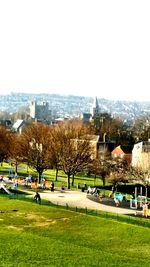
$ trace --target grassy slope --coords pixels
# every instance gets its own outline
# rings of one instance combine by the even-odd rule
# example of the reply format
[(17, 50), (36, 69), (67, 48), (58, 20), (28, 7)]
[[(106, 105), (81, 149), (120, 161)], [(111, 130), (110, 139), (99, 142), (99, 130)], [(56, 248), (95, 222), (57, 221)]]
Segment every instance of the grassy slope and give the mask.
[(0, 198), (0, 266), (56, 266), (130, 266), (150, 266), (149, 247), (150, 229), (125, 223), (115, 221), (82, 214), (60, 209), (56, 207), (40, 206), (34, 203), (4, 198)]

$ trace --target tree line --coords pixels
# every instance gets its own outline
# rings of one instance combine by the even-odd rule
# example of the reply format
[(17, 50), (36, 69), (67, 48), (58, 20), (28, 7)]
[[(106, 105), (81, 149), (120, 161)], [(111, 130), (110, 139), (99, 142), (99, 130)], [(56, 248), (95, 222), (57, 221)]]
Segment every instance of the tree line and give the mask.
[(115, 185), (119, 182), (127, 182), (132, 179), (132, 180), (139, 176), (139, 170), (133, 170), (126, 161), (122, 159), (112, 160), (106, 151), (101, 155), (95, 156), (94, 153), (92, 138), (92, 134), (99, 134), (102, 139), (105, 132), (108, 139), (115, 139), (116, 145), (120, 143), (122, 138), (124, 143), (133, 142), (133, 137), (125, 128), (123, 124), (120, 120), (112, 119), (108, 114), (103, 114), (103, 123), (98, 125), (94, 124), (84, 124), (79, 120), (70, 120), (54, 125), (48, 125), (41, 123), (32, 123), (24, 128), (21, 134), (14, 133), (0, 126), (0, 162), (6, 160), (16, 165), (16, 173), (19, 162), (26, 162), (28, 166), (34, 168), (38, 173), (39, 184), (41, 181), (42, 174), (45, 170), (53, 168), (56, 170), (56, 181), (59, 170), (63, 170), (67, 177), (68, 188), (74, 185), (74, 178), (77, 173), (85, 171), (90, 174), (94, 174), (94, 179), (98, 176), (102, 179), (104, 185), (105, 185), (106, 179)]

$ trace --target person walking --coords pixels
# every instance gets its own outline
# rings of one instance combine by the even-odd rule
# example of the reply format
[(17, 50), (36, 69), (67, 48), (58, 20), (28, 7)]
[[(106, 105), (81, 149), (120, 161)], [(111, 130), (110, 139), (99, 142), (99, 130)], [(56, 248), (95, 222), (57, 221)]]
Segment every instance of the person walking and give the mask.
[(34, 199), (36, 202), (37, 203), (41, 204), (41, 197), (39, 193), (37, 191), (34, 197)]
[(42, 180), (42, 185), (43, 189), (46, 189), (46, 179), (44, 177)]

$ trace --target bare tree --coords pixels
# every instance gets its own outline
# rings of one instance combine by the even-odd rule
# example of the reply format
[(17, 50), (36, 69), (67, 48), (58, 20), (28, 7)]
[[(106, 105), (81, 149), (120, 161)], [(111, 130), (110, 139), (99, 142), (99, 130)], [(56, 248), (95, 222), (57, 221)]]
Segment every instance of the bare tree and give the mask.
[(87, 133), (87, 129), (81, 122), (77, 121), (70, 121), (65, 123), (64, 123), (57, 126), (56, 132), (57, 140), (56, 145), (57, 149), (57, 153), (59, 153), (59, 160), (61, 167), (68, 178), (68, 189), (70, 189), (70, 182), (71, 174), (73, 177), (73, 183), (74, 181), (74, 175), (80, 170), (86, 167), (91, 159), (91, 147), (89, 139)]
[(51, 145), (50, 147), (51, 140), (50, 127), (44, 124), (40, 123), (34, 123), (29, 126), (25, 128), (24, 129), (21, 136), (21, 141), (22, 145), (21, 147), (22, 155), (27, 162), (29, 166), (33, 167), (38, 173), (39, 184), (40, 182), (41, 184), (41, 178), (43, 171), (50, 168), (51, 166), (51, 155), (50, 157), (51, 151)]
[(128, 182), (129, 178), (130, 167), (128, 163), (125, 159), (115, 159), (117, 160), (112, 160), (110, 163), (110, 174), (108, 178), (108, 181), (112, 183), (114, 186), (115, 187), (117, 188), (118, 183), (123, 182)]
[(10, 148), (9, 159), (10, 163), (15, 165), (15, 173), (17, 173), (18, 169), (18, 165), (22, 162), (23, 158), (21, 154), (21, 141), (20, 134), (16, 133), (11, 133), (10, 140)]
[(93, 159), (92, 163), (90, 164), (88, 169), (89, 173), (95, 174), (94, 175), (94, 179), (95, 177), (94, 185), (96, 182), (97, 175), (102, 181), (105, 187), (106, 179), (111, 172), (112, 161), (110, 152), (108, 150), (106, 146), (104, 144), (104, 147), (102, 151), (98, 151), (97, 156), (97, 157)]
[(51, 162), (52, 166), (56, 169), (56, 175), (55, 179), (57, 182), (58, 176), (58, 172), (61, 167), (60, 160), (61, 144), (59, 137), (59, 133), (57, 125), (56, 127), (54, 127), (56, 126), (52, 127), (51, 132), (51, 143), (50, 141), (51, 152), (50, 156), (51, 158)]
[(11, 142), (10, 133), (6, 128), (2, 127), (0, 127), (0, 161), (1, 163), (6, 159), (9, 157), (10, 153), (10, 146)]

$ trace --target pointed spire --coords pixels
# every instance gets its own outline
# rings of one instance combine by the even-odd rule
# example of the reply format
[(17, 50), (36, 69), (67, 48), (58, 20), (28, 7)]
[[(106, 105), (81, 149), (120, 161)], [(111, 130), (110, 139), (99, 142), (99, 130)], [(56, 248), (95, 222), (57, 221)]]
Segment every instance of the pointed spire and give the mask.
[(93, 108), (95, 108), (95, 111), (98, 112), (99, 112), (99, 106), (97, 97), (95, 97), (93, 104)]
[(91, 110), (91, 111), (92, 116), (96, 115), (95, 114), (100, 112), (100, 110), (97, 97), (95, 97), (93, 103)]

